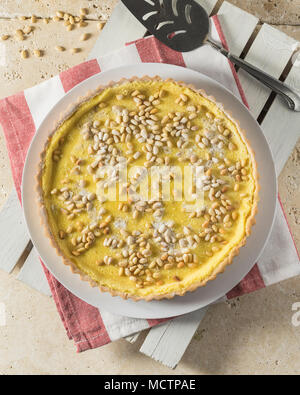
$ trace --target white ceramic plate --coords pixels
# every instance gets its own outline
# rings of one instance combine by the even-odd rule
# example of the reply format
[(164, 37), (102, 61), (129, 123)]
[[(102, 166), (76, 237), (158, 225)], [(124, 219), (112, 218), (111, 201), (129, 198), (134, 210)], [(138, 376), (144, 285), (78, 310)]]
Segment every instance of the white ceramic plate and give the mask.
[[(275, 171), (271, 153), (265, 138), (259, 126), (245, 106), (224, 87), (206, 76), (194, 71), (173, 65), (144, 63), (135, 65), (122, 67), (97, 74), (78, 85), (64, 96), (47, 115), (38, 130), (32, 142), (28, 152), (23, 174), (22, 194), (25, 217), (32, 241), (43, 261), (52, 274), (68, 289), (78, 297), (92, 305), (110, 312), (131, 317), (144, 318), (162, 318), (184, 314), (208, 305), (224, 295), (230, 290), (248, 273), (259, 257), (268, 239), (273, 222), (276, 204), (277, 188)], [(232, 264), (225, 271), (207, 285), (182, 297), (176, 297), (170, 300), (154, 301), (149, 302), (124, 300), (119, 297), (113, 297), (108, 293), (100, 293), (97, 288), (91, 288), (88, 283), (81, 281), (78, 275), (71, 273), (69, 267), (65, 266), (45, 235), (40, 223), (35, 184), (35, 177), (38, 171), (39, 155), (43, 148), (49, 133), (60, 113), (79, 97), (94, 89), (101, 84), (105, 84), (112, 80), (117, 81), (123, 77), (142, 76), (146, 74), (150, 76), (159, 75), (163, 78), (171, 77), (176, 80), (185, 81), (205, 90), (209, 94), (213, 95), (218, 101), (223, 103), (225, 108), (231, 111), (234, 117), (240, 121), (241, 127), (247, 131), (247, 137), (255, 152), (260, 176), (260, 201), (256, 218), (257, 222), (250, 237), (248, 238), (246, 246), (242, 248)]]

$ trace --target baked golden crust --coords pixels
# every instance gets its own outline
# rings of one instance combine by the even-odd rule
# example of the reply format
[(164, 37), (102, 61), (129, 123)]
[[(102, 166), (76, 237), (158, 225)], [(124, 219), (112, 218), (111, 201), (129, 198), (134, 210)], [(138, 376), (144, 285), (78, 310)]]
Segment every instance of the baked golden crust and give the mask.
[(64, 123), (67, 120), (75, 113), (82, 104), (86, 103), (109, 87), (119, 86), (136, 81), (162, 81), (160, 77), (151, 77), (145, 76), (142, 78), (134, 77), (130, 79), (123, 79), (117, 82), (112, 81), (107, 86), (100, 86), (94, 91), (81, 98), (75, 103), (70, 106), (67, 111), (62, 113), (60, 118), (54, 127), (41, 154), (40, 168), (37, 177), (37, 185), (38, 193), (40, 197), (41, 213), (42, 222), (47, 236), (51, 241), (51, 243), (56, 250), (57, 254), (63, 258), (63, 263), (70, 267), (73, 273), (79, 274), (81, 279), (88, 282), (93, 287), (97, 287), (103, 292), (109, 292), (114, 296), (120, 296), (125, 299), (130, 298), (134, 300), (159, 300), (165, 298), (170, 299), (177, 295), (181, 296), (198, 288), (206, 285), (208, 281), (215, 279), (217, 275), (225, 270), (226, 266), (232, 263), (234, 256), (238, 255), (240, 249), (246, 242), (247, 237), (250, 235), (252, 227), (255, 223), (255, 215), (257, 211), (259, 185), (257, 167), (253, 151), (249, 143), (245, 137), (245, 133), (241, 129), (238, 122), (233, 118), (229, 112), (224, 110), (222, 104), (216, 102), (215, 98), (206, 94), (203, 90), (198, 90), (192, 86), (188, 85), (183, 82), (178, 82), (168, 79), (163, 82), (170, 82), (197, 93), (218, 107), (222, 112), (226, 118), (233, 122), (247, 149), (251, 162), (252, 174), (255, 185), (252, 196), (252, 201), (251, 210), (245, 223), (244, 236), (231, 250), (228, 254), (214, 269), (206, 278), (196, 281), (184, 288), (180, 288), (171, 292), (157, 292), (146, 295), (141, 295), (128, 292), (122, 292), (100, 284), (84, 272), (70, 259), (66, 255), (62, 250), (53, 233), (49, 224), (49, 215), (45, 205), (45, 198), (42, 183), (43, 171), (45, 163), (45, 157), (52, 137)]

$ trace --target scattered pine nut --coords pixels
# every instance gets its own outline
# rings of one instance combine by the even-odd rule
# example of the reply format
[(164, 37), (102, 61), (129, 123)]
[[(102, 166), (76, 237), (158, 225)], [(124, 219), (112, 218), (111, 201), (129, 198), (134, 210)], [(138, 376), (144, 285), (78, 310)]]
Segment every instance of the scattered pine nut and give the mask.
[(80, 41), (85, 41), (89, 39), (91, 35), (92, 34), (86, 33), (82, 34), (80, 37)]
[(104, 26), (104, 24), (105, 23), (101, 22), (100, 23), (99, 22), (97, 26), (99, 30), (102, 30)]
[(25, 38), (23, 34), (16, 34), (15, 37), (17, 40), (21, 41), (25, 40)]
[(86, 8), (81, 8), (80, 11), (80, 15), (87, 15), (88, 13), (88, 9)]
[(27, 34), (31, 33), (33, 31), (33, 27), (31, 26), (26, 26), (23, 30), (24, 33)]
[(65, 51), (65, 47), (61, 46), (55, 46), (55, 48), (56, 50), (61, 52)]
[(17, 18), (21, 21), (23, 21), (27, 19), (26, 16), (20, 16)]
[(1, 40), (5, 41), (6, 40), (11, 36), (8, 35), (2, 35), (1, 38)]
[(41, 50), (37, 49), (33, 51), (33, 52), (36, 57), (40, 57), (43, 56), (43, 52)]
[(56, 14), (57, 17), (61, 19), (65, 18), (64, 17), (64, 13), (61, 11), (57, 11)]
[(32, 23), (36, 23), (37, 21), (37, 17), (34, 15), (31, 16), (31, 21)]
[(85, 27), (89, 24), (88, 23), (84, 21), (80, 21), (79, 23), (79, 27)]
[(59, 16), (55, 16), (53, 18), (52, 16), (52, 20), (55, 22), (57, 22), (61, 21), (61, 18), (57, 17)]
[(66, 28), (68, 30), (66, 31), (70, 31), (73, 30), (74, 26), (74, 25), (69, 23)]
[(29, 54), (27, 50), (22, 50), (21, 52), (21, 56), (24, 60), (25, 59), (29, 57)]
[(73, 48), (69, 51), (73, 54), (80, 52), (82, 50), (79, 48)]
[(46, 24), (50, 23), (49, 22), (49, 18), (43, 18), (43, 22)]

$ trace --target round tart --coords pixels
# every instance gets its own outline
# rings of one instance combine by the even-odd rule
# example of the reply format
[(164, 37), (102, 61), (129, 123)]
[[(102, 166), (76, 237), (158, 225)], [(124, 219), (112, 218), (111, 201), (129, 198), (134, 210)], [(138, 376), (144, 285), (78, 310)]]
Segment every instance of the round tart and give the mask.
[(211, 97), (191, 86), (171, 80), (144, 77), (125, 80), (102, 87), (82, 98), (65, 113), (52, 132), (42, 153), (38, 184), (45, 227), (54, 247), (67, 265), (84, 280), (104, 291), (127, 298), (147, 300), (169, 298), (194, 290), (212, 280), (230, 264), (249, 234), (257, 208), (258, 194), (257, 170), (254, 155), (237, 122)]

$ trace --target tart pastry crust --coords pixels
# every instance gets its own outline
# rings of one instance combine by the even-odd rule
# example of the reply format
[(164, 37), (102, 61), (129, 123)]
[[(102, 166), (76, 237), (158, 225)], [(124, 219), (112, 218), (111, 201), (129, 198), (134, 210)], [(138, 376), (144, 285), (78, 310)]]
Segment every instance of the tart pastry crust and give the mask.
[[(79, 98), (77, 102), (72, 104), (67, 110), (63, 109), (60, 118), (56, 123), (53, 128), (42, 152), (37, 177), (37, 188), (40, 199), (39, 202), (41, 209), (41, 218), (44, 230), (52, 245), (56, 250), (57, 254), (62, 257), (64, 264), (70, 267), (72, 272), (78, 274), (83, 281), (87, 281), (93, 287), (97, 287), (103, 292), (109, 292), (114, 296), (120, 296), (125, 299), (130, 298), (136, 301), (141, 300), (149, 301), (154, 299), (159, 300), (165, 298), (170, 299), (177, 295), (181, 296), (198, 288), (206, 285), (208, 281), (214, 280), (218, 274), (223, 272), (227, 266), (232, 263), (234, 256), (238, 255), (240, 249), (246, 242), (247, 237), (250, 235), (252, 227), (255, 223), (255, 215), (257, 211), (259, 186), (257, 166), (253, 151), (245, 136), (245, 132), (241, 129), (239, 124), (228, 111), (223, 108), (223, 105), (217, 102), (214, 97), (208, 95), (202, 90), (198, 90), (194, 86), (190, 85), (170, 79), (166, 80), (162, 80), (159, 76), (153, 77), (145, 76), (141, 78), (135, 76), (130, 79), (122, 79), (118, 82), (112, 81), (107, 85), (98, 87), (95, 91), (90, 91), (84, 96)], [(247, 152), (253, 185), (251, 193), (251, 207), (245, 219), (242, 236), (226, 255), (206, 276), (197, 279), (197, 274), (192, 282), (187, 285), (183, 285), (180, 269), (176, 270), (172, 280), (168, 276), (166, 283), (161, 282), (161, 286), (155, 279), (151, 278), (156, 283), (156, 287), (151, 293), (143, 293), (142, 290), (148, 287), (143, 285), (139, 288), (132, 288), (126, 291), (101, 283), (101, 278), (96, 280), (88, 272), (81, 269), (76, 262), (76, 255), (71, 260), (63, 250), (59, 237), (55, 234), (47, 206), (47, 199), (49, 199), (49, 193), (45, 194), (43, 182), (43, 177), (46, 167), (46, 161), (47, 153), (50, 148), (52, 140), (56, 133), (60, 128), (66, 122), (85, 104), (105, 91), (110, 88), (117, 87), (122, 91), (124, 86), (137, 82), (141, 84), (141, 92), (143, 89), (143, 84), (147, 82), (162, 82), (165, 84), (172, 84), (181, 88), (183, 92), (181, 102), (186, 113), (185, 96), (186, 92), (190, 92), (195, 93), (205, 99), (206, 103), (211, 104), (210, 111), (218, 111), (226, 122), (229, 121), (234, 127), (237, 134), (240, 138)], [(196, 272), (202, 264), (196, 264), (196, 267), (191, 269), (188, 273), (192, 271)], [(221, 217), (221, 223), (225, 226), (223, 213), (220, 213)], [(199, 226), (198, 232), (206, 230), (199, 225)], [(240, 175), (240, 167), (237, 172), (236, 168), (234, 171)], [(62, 240), (67, 237), (64, 233)], [(208, 241), (208, 248), (211, 252), (210, 246)], [(168, 283), (172, 283), (171, 290)], [(245, 198), (240, 196), (241, 201)], [(239, 207), (236, 212), (239, 214)], [(217, 205), (222, 209), (222, 205)], [(177, 103), (180, 104), (180, 98)], [(199, 143), (201, 146), (201, 138)], [(177, 282), (178, 286), (174, 285)]]

